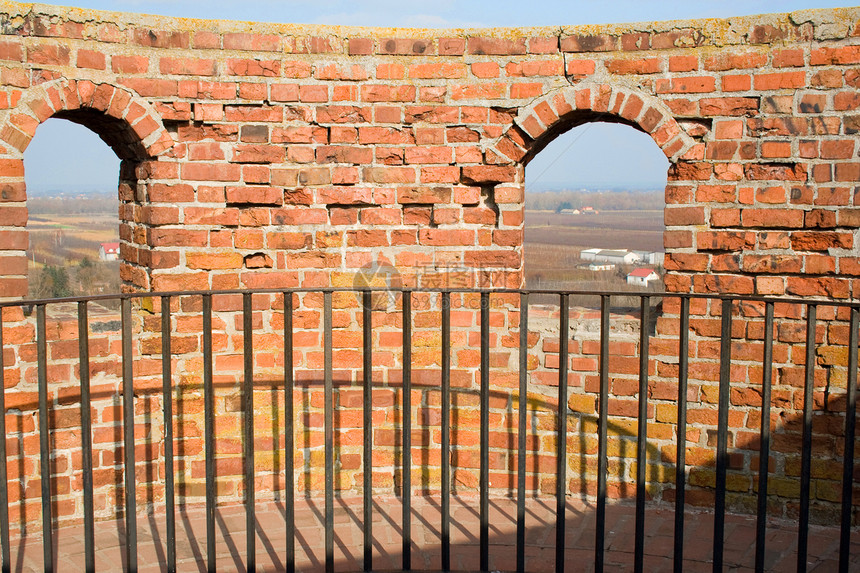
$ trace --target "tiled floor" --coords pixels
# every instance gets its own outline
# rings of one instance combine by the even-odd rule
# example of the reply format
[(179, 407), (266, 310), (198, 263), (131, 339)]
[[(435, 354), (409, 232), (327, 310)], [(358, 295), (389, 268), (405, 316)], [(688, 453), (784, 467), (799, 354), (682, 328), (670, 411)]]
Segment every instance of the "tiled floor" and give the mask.
[[(526, 504), (526, 571), (552, 571), (555, 557), (555, 499), (531, 498)], [(451, 506), (451, 570), (476, 571), (480, 568), (478, 498), (453, 496)], [(362, 499), (335, 498), (334, 540), (334, 571), (359, 571), (363, 569)], [(402, 570), (401, 504), (398, 498), (375, 497), (373, 517), (373, 565), (376, 570)], [(412, 518), (412, 570), (441, 570), (439, 498), (414, 498)], [(298, 571), (323, 571), (325, 566), (323, 499), (297, 501), (296, 518), (296, 562)], [(568, 504), (566, 516), (566, 571), (593, 571), (595, 520), (594, 507), (573, 501)], [(257, 571), (284, 571), (286, 550), (283, 504), (270, 502), (257, 505)], [(245, 513), (242, 507), (222, 507), (216, 513), (216, 571), (245, 571)], [(513, 571), (516, 566), (515, 502), (508, 499), (490, 500), (490, 570)], [(613, 572), (632, 570), (635, 525), (633, 506), (609, 506), (606, 525), (606, 570)], [(206, 533), (203, 508), (195, 507), (178, 513), (176, 546), (179, 571), (206, 571)], [(671, 509), (649, 509), (646, 514), (645, 570), (651, 572), (672, 571), (674, 514)], [(689, 511), (687, 515), (684, 572), (712, 571), (713, 514)], [(726, 522), (725, 571), (752, 571), (755, 548), (755, 519), (747, 516), (728, 516)], [(163, 515), (138, 519), (138, 562), (141, 571), (164, 571), (165, 520)], [(796, 571), (797, 524), (774, 520), (768, 525), (767, 570)], [(122, 521), (96, 523), (96, 568), (101, 571), (122, 571), (125, 551)], [(839, 529), (814, 526), (809, 532), (808, 571), (824, 572), (837, 570)], [(84, 567), (84, 539), (82, 527), (66, 527), (55, 532), (56, 571), (81, 571)], [(14, 538), (11, 545), (13, 571), (43, 571), (41, 535)], [(853, 534), (851, 571), (860, 571), (860, 530)]]

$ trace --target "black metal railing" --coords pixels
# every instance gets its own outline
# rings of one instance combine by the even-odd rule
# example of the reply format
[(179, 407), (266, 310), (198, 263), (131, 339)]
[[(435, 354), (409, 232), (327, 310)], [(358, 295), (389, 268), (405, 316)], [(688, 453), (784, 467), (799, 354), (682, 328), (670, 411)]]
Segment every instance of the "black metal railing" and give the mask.
[[(709, 314), (720, 317), (718, 417), (716, 430), (712, 570), (723, 571), (726, 520), (733, 320), (744, 320), (739, 303), (760, 309), (763, 316), (760, 442), (756, 510), (755, 571), (765, 571), (769, 461), (771, 452), (771, 389), (773, 385), (774, 306), (799, 304), (805, 314), (805, 339), (800, 486), (797, 534), (797, 571), (806, 571), (809, 538), (813, 437), (813, 390), (815, 381), (817, 308), (833, 307), (832, 318), (848, 323), (846, 399), (839, 534), (839, 571), (849, 571), (853, 515), (854, 453), (857, 389), (859, 303), (749, 297), (663, 294), (640, 294), (639, 329), (638, 418), (636, 460), (634, 570), (645, 570), (649, 372), (652, 304), (657, 299), (677, 299), (677, 402), (674, 517), (674, 571), (683, 570), (685, 543), (686, 442), (690, 341), (691, 301), (712, 303)], [(489, 450), (491, 298), (500, 294), (518, 296), (518, 410), (516, 482), (516, 571), (526, 571), (526, 427), (529, 387), (529, 295), (536, 294), (559, 297), (559, 345), (557, 434), (555, 571), (565, 571), (566, 514), (568, 455), (568, 400), (570, 295), (583, 294), (600, 296), (597, 417), (598, 461), (595, 507), (594, 570), (605, 570), (608, 455), (608, 412), (610, 400), (610, 300), (615, 295), (632, 296), (627, 292), (474, 291), (453, 289), (437, 291), (441, 316), (441, 524), (441, 569), (451, 569), (451, 296), (479, 293), (478, 328), (480, 337), (479, 532), (480, 570), (490, 571), (489, 514)], [(296, 388), (293, 349), (294, 293), (322, 292), (324, 431), (326, 445), (334, 441), (333, 324), (333, 295), (346, 289), (311, 290), (145, 293), (120, 295), (123, 448), (124, 466), (125, 570), (138, 569), (138, 546), (135, 463), (133, 344), (133, 305), (144, 297), (160, 301), (166, 521), (166, 569), (176, 571), (176, 495), (174, 479), (173, 391), (171, 305), (176, 298), (202, 296), (202, 375), (204, 418), (206, 569), (216, 571), (216, 467), (213, 350), (213, 296), (240, 295), (242, 320), (244, 459), (254, 460), (254, 353), (253, 296), (263, 294), (283, 296), (283, 384), (285, 420), (295, 420), (292, 396)], [(33, 308), (36, 332), (43, 553), (46, 572), (54, 569), (50, 428), (48, 424), (49, 393), (46, 310), (56, 300), (36, 300), (25, 303)], [(402, 337), (402, 570), (412, 569), (412, 376), (413, 295), (422, 291), (399, 288)], [(372, 491), (373, 441), (373, 294), (380, 289), (355, 289), (362, 303), (363, 475), (363, 569), (373, 571)], [(86, 570), (95, 570), (91, 399), (90, 395), (88, 306), (111, 297), (62, 300), (77, 304)], [(295, 571), (295, 436), (289, 423), (282, 453), (285, 459), (286, 571)], [(324, 466), (325, 569), (334, 571), (334, 448), (326, 447)], [(0, 570), (11, 571), (6, 442), (0, 439)], [(246, 518), (246, 570), (256, 569), (254, 462), (245, 463), (243, 477)], [(4, 388), (4, 366), (3, 315), (0, 311), (0, 388)], [(0, 309), (23, 306), (21, 302), (4, 302)], [(5, 392), (0, 392), (0, 411), (5, 411)]]

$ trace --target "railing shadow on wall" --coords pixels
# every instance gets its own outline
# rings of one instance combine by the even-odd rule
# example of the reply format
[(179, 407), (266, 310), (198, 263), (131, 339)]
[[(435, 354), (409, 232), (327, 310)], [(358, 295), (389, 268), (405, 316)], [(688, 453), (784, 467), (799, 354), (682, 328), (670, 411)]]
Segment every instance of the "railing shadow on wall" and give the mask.
[[(600, 336), (590, 354), (596, 367), (578, 366), (570, 352), (574, 339), (558, 346), (558, 367), (548, 367), (536, 350), (543, 334), (529, 329), (528, 293), (519, 291), (437, 291), (433, 312), (412, 307), (426, 293), (403, 290), (394, 312), (374, 311), (374, 290), (323, 290), (123, 295), (120, 332), (99, 339), (88, 317), (88, 307), (104, 297), (75, 300), (76, 317), (48, 322), (47, 309), (57, 301), (32, 301), (33, 316), (25, 318), (21, 303), (4, 303), (3, 380), (8, 435), (17, 436), (17, 445), (1, 468), (18, 488), (1, 492), (0, 513), (16, 508), (21, 534), (42, 520), (45, 564), (56, 560), (50, 533), (59, 524), (84, 521), (90, 558), (93, 520), (109, 518), (113, 500), (121, 535), (127, 539), (126, 568), (135, 570), (138, 503), (146, 510), (196, 505), (206, 498), (206, 553), (196, 561), (215, 564), (214, 529), (226, 527), (216, 510), (217, 504), (255, 499), (255, 489), (270, 490), (284, 504), (288, 538), (294, 539), (295, 492), (326, 497), (321, 522), (331, 525), (336, 494), (362, 494), (363, 523), (369, 523), (374, 490), (398, 493), (408, 513), (413, 492), (440, 496), (440, 515), (450, 514), (450, 494), (478, 492), (481, 569), (487, 571), (490, 495), (517, 499), (517, 570), (524, 570), (524, 498), (542, 493), (555, 494), (558, 512), (556, 558), (564, 561), (564, 508), (573, 494), (593, 504), (597, 531), (604, 531), (608, 499), (629, 497), (635, 499), (635, 565), (643, 566), (644, 512), (652, 500), (677, 506), (674, 559), (682, 564), (685, 493), (691, 505), (714, 505), (713, 567), (721, 567), (726, 510), (754, 509), (757, 515), (756, 568), (763, 569), (767, 514), (776, 510), (799, 519), (797, 560), (805, 566), (808, 529), (819, 508), (824, 516), (840, 515), (840, 567), (847, 571), (851, 530), (858, 519), (853, 482), (854, 409), (844, 404), (856, 404), (858, 304), (840, 302), (684, 295), (642, 295), (638, 341), (631, 356), (639, 367), (616, 372), (611, 363), (631, 361), (611, 351), (610, 293), (601, 293)], [(762, 419), (770, 419), (771, 388), (784, 392), (797, 368), (804, 369), (800, 387), (782, 401), (785, 426), (772, 437), (773, 424), (761, 424), (757, 445), (741, 443), (757, 429), (729, 420), (739, 402), (731, 393), (760, 385)], [(660, 366), (671, 365), (677, 388), (674, 431), (664, 435), (665, 416), (648, 409), (671, 404), (650, 382), (667, 380)], [(732, 481), (744, 472), (773, 476), (796, 485), (796, 494), (778, 492), (783, 508), (750, 476), (745, 490)], [(842, 469), (841, 496), (823, 500), (810, 489), (836, 465)], [(760, 350), (760, 372), (738, 385), (731, 354), (745, 361)], [(771, 460), (788, 428), (802, 440), (800, 455)], [(701, 413), (710, 410), (709, 420), (686, 418), (690, 380), (698, 386)], [(610, 393), (610, 386), (633, 380), (639, 384), (628, 401)], [(541, 370), (556, 377), (556, 387), (529, 387), (531, 376)], [(93, 478), (93, 436), (100, 456), (116, 457)], [(2, 516), (3, 564), (10, 564), (8, 516)], [(653, 322), (650, 302), (655, 297), (674, 302)], [(678, 425), (709, 437), (677, 443)], [(595, 535), (595, 569), (603, 567), (604, 535)], [(157, 558), (170, 566), (177, 557), (169, 541)], [(326, 527), (326, 570), (333, 559), (333, 531)], [(570, 332), (569, 313), (559, 312), (557, 333)], [(373, 312), (383, 317), (377, 324), (396, 339), (374, 336)], [(823, 399), (818, 390), (822, 359), (828, 362)], [(257, 530), (253, 504), (247, 504), (247, 531)], [(93, 494), (103, 495), (108, 509), (96, 516)], [(452, 369), (452, 332), (463, 345)], [(253, 454), (269, 450), (272, 458), (260, 469)], [(385, 479), (364, 470), (368, 462), (389, 472)], [(780, 378), (773, 384), (775, 328)], [(259, 412), (270, 410), (262, 419), (272, 436), (259, 436)], [(688, 441), (706, 443), (712, 454), (705, 458)], [(813, 414), (815, 399), (819, 410), (841, 409), (848, 415)], [(674, 361), (666, 359), (666, 335), (675, 345)], [(74, 360), (74, 351), (77, 346), (79, 370), (58, 368)], [(175, 521), (169, 518), (166, 540), (175, 539)], [(34, 483), (38, 474), (40, 504), (32, 503)], [(518, 358), (515, 369), (499, 357), (506, 353)], [(506, 298), (508, 306), (491, 307), (491, 297)], [(81, 458), (56, 454), (80, 448)], [(556, 293), (565, 308), (572, 293)], [(568, 440), (557, 440), (558, 428), (567, 428)], [(176, 420), (155, 434), (161, 419)], [(63, 430), (78, 429), (77, 444)], [(838, 378), (846, 389), (833, 398)], [(441, 524), (442, 545), (451, 524)], [(460, 313), (452, 330), (451, 308)], [(82, 509), (73, 490), (83, 493)], [(466, 296), (479, 303), (468, 308)]]

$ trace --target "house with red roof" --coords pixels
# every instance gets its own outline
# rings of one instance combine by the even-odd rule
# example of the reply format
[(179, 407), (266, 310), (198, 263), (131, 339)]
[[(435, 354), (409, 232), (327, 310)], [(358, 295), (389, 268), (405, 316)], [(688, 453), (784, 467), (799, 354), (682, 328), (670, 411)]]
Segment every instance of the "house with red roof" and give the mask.
[(119, 242), (109, 242), (107, 243), (101, 243), (99, 250), (99, 259), (103, 261), (113, 261), (118, 260), (120, 251)]
[(647, 287), (651, 282), (659, 280), (659, 276), (653, 269), (643, 268), (638, 268), (627, 274), (626, 281), (627, 279), (627, 284)]

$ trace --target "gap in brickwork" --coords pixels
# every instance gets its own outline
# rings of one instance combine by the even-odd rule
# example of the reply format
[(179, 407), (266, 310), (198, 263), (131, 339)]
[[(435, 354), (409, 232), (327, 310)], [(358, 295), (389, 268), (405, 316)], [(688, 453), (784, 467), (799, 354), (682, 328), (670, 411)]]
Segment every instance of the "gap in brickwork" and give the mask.
[[(593, 290), (663, 290), (662, 274), (665, 191), (669, 161), (650, 136), (631, 126), (618, 123), (589, 122), (558, 135), (529, 162), (526, 168), (524, 268), (527, 288)], [(600, 303), (596, 296), (573, 301), (573, 305), (596, 306)], [(621, 299), (612, 301), (623, 306)]]
[(34, 298), (115, 293), (120, 291), (118, 198), (117, 185), (120, 163), (116, 153), (104, 140), (111, 141), (119, 138), (115, 130), (105, 129), (102, 137), (80, 123), (93, 122), (95, 114), (79, 113), (75, 122), (52, 118), (39, 127), (24, 156), (27, 192), (29, 248), (28, 255), (29, 296)]

